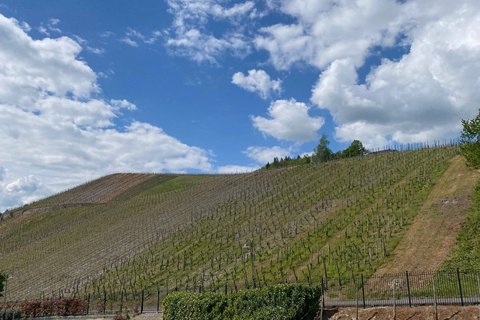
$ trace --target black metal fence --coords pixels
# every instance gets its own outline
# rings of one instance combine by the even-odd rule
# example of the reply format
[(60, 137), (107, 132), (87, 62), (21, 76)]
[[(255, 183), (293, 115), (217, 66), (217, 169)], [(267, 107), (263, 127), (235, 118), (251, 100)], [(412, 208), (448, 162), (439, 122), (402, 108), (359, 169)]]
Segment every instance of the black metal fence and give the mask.
[(387, 274), (379, 276), (372, 276), (367, 279), (362, 276), (353, 277), (349, 279), (332, 279), (324, 281), (325, 293), (325, 301), (326, 305), (345, 306), (352, 306), (359, 305), (363, 307), (393, 305), (393, 304), (410, 306), (417, 305), (431, 305), (435, 304), (454, 305), (480, 304), (480, 271), (462, 271), (458, 270), (453, 271), (410, 273)]

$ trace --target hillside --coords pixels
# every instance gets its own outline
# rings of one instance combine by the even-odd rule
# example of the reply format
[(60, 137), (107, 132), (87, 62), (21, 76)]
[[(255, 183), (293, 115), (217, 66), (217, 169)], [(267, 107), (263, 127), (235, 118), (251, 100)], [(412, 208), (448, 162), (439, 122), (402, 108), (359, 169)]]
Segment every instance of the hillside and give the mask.
[[(95, 293), (105, 290), (131, 292), (159, 287), (204, 288), (226, 285), (230, 288), (250, 287), (277, 282), (294, 281), (317, 282), (323, 277), (347, 278), (358, 274), (371, 275), (391, 261), (393, 254), (425, 208), (437, 185), (444, 191), (431, 204), (456, 196), (441, 186), (445, 175), (452, 175), (452, 170), (465, 170), (454, 146), (392, 153), (383, 153), (356, 158), (234, 175), (153, 175), (119, 174), (105, 177), (66, 192), (35, 203), (16, 212), (13, 217), (0, 222), (0, 269), (14, 275), (9, 282), (9, 297), (23, 298), (62, 292), (66, 290)], [(458, 231), (466, 213), (477, 178), (466, 179), (465, 210), (460, 212)], [(449, 250), (442, 259), (451, 255)]]

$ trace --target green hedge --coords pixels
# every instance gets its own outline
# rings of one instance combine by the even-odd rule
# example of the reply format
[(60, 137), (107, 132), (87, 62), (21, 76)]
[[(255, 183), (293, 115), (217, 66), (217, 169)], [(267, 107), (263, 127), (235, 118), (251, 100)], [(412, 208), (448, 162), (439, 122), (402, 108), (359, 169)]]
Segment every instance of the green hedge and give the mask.
[(163, 320), (171, 320), (195, 319), (202, 320), (286, 320), (313, 319), (318, 309), (321, 292), (320, 287), (311, 287), (299, 285), (279, 285), (258, 289), (244, 290), (234, 294), (229, 295), (225, 295), (217, 293), (207, 293), (175, 292), (168, 295), (163, 302)]

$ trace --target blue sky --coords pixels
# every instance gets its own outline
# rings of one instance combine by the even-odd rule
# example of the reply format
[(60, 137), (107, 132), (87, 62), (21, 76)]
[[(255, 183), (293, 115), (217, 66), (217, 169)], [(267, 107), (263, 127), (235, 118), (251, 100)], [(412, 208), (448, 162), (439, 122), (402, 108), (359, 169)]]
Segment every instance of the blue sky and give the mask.
[(237, 1), (219, 0), (111, 1), (104, 0), (52, 1), (0, 0), (0, 68), (7, 71), (0, 73), (0, 146), (4, 151), (0, 156), (0, 210), (25, 203), (108, 173), (123, 171), (146, 172), (237, 172), (256, 169), (274, 156), (294, 156), (312, 152), (321, 134), (328, 135), (334, 151), (344, 148), (354, 139), (359, 139), (369, 148), (380, 148), (389, 145), (449, 139), (458, 136), (460, 119), (471, 117), (478, 111), (480, 38), (478, 28), (480, 6), (477, 1), (440, 2), (432, 0), (342, 0), (336, 1), (294, 0)]

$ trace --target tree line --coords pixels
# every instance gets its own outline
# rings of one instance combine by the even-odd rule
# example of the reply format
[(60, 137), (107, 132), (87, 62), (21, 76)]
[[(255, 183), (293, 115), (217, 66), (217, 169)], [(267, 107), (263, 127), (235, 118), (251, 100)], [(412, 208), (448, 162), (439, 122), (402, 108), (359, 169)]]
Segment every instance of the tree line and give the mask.
[(272, 162), (267, 163), (265, 167), (266, 169), (275, 168), (286, 167), (294, 165), (299, 165), (313, 163), (320, 163), (333, 160), (366, 155), (368, 151), (359, 140), (355, 140), (345, 149), (334, 153), (329, 147), (330, 143), (326, 135), (322, 135), (319, 142), (312, 155), (304, 155), (302, 158), (299, 154), (295, 159), (288, 156), (281, 158), (275, 157)]

